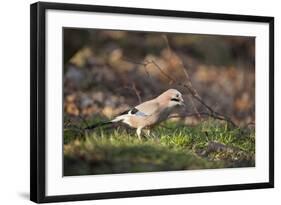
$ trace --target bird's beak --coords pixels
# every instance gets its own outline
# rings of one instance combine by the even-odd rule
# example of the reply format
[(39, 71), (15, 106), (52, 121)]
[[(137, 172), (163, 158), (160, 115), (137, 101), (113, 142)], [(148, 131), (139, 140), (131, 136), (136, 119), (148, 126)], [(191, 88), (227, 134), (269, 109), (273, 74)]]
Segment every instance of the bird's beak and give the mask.
[(180, 106), (185, 106), (185, 104), (183, 98), (180, 98)]

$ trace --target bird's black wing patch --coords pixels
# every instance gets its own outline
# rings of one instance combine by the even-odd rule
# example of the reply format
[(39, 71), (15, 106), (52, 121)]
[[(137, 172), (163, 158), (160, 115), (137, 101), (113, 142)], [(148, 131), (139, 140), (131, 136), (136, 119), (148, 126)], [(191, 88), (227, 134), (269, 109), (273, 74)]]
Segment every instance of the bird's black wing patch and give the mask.
[(133, 114), (137, 114), (135, 113), (139, 112), (139, 110), (135, 108), (131, 109), (131, 112), (129, 113)]
[(138, 116), (148, 116), (148, 115), (140, 111), (136, 108), (131, 108), (133, 109), (127, 110), (125, 111), (120, 114), (121, 115), (126, 115), (126, 114)]
[(119, 114), (121, 115), (130, 114), (134, 114), (138, 112), (139, 112), (139, 110), (135, 108), (134, 108), (127, 110)]
[(127, 110), (119, 114), (119, 115), (123, 115), (128, 114), (131, 109), (130, 109), (128, 110)]

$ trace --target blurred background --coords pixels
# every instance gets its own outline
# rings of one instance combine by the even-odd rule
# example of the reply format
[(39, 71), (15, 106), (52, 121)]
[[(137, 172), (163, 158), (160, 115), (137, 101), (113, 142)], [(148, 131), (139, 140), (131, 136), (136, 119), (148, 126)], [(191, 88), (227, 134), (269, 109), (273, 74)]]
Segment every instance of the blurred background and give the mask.
[[(65, 117), (79, 120), (78, 116), (87, 119), (97, 118), (108, 119), (141, 102), (153, 98), (169, 88), (175, 88), (184, 94), (186, 105), (185, 113), (203, 112), (207, 110), (199, 103), (193, 100), (187, 90), (177, 85), (177, 83), (186, 81), (184, 70), (188, 73), (193, 86), (205, 103), (212, 107), (216, 111), (226, 115), (239, 125), (246, 125), (255, 121), (255, 37), (211, 35), (143, 32), (64, 28), (64, 109)], [(183, 118), (187, 124), (196, 124), (201, 120), (196, 115)], [(163, 75), (157, 66), (174, 78), (178, 82), (173, 82)], [(152, 64), (144, 64), (152, 60), (158, 65)]]

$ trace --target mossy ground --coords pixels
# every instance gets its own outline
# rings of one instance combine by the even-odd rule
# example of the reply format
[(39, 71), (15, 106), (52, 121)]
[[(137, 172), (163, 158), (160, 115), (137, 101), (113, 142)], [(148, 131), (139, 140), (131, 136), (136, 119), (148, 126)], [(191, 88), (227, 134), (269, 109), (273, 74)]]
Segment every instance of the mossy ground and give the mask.
[(185, 170), (220, 168), (243, 167), (248, 167), (255, 166), (255, 133), (254, 129), (246, 128), (233, 128), (222, 122), (209, 119), (195, 126), (188, 126), (180, 122), (176, 122), (168, 121), (157, 127), (151, 132), (151, 136), (143, 137), (142, 141), (137, 138), (134, 130), (118, 126), (113, 128), (103, 127), (91, 131), (83, 132), (76, 129), (65, 128), (64, 135), (64, 176), (77, 175), (107, 174), (120, 173), (141, 172), (160, 171)]

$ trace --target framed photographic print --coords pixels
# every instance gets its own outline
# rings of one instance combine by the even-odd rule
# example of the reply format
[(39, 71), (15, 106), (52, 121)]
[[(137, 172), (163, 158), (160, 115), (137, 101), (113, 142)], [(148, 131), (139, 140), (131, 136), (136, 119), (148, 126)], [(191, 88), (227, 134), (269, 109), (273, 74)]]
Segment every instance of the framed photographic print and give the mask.
[(274, 17), (223, 14), (87, 5), (39, 2), (31, 5), (31, 153), (30, 199), (35, 203), (146, 196), (266, 188), (274, 187)]

